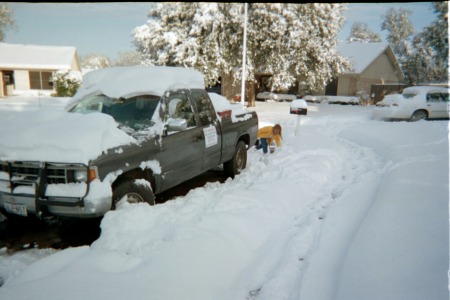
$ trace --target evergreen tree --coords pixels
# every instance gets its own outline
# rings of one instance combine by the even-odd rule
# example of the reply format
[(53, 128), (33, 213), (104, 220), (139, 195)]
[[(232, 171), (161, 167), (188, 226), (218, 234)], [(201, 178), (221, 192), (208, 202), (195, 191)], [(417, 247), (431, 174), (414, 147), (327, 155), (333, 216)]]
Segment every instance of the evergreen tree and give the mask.
[(448, 68), (448, 57), (449, 53), (448, 38), (448, 2), (433, 2), (432, 6), (437, 14), (437, 19), (431, 25), (427, 27), (421, 32), (414, 37), (411, 48), (407, 53), (408, 58), (404, 65), (403, 71), (405, 72), (407, 82), (411, 84), (430, 83), (434, 83), (443, 82), (448, 83), (449, 79)]
[(370, 30), (367, 24), (362, 22), (355, 22), (352, 26), (350, 35), (347, 40), (349, 42), (357, 42), (374, 43), (381, 42), (381, 38), (380, 38), (379, 34), (376, 33)]
[[(294, 83), (297, 77), (304, 78), (311, 89), (323, 86), (346, 65), (346, 61), (336, 51), (337, 36), (343, 24), (343, 10), (347, 7), (343, 4), (313, 3), (302, 4), (282, 3), (248, 3), (246, 78), (250, 80), (254, 79), (255, 73), (272, 73), (272, 90), (285, 90)], [(183, 3), (161, 3), (151, 10), (147, 24), (135, 28), (132, 33), (137, 51), (143, 54), (148, 65), (184, 66), (197, 69), (205, 75), (208, 84), (213, 84), (223, 73), (228, 74), (235, 70), (235, 79), (239, 81), (242, 75), (239, 70), (242, 65), (244, 10), (244, 3), (235, 3), (181, 2)]]

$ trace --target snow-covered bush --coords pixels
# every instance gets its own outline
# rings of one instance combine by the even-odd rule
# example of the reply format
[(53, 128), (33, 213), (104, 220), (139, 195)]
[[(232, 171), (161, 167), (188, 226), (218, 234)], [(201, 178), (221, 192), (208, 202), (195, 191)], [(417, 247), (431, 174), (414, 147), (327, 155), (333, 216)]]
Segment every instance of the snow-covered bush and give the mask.
[(361, 102), (362, 101), (366, 101), (366, 102), (370, 100), (371, 100), (371, 98), (368, 92), (363, 90), (359, 91), (358, 91), (355, 96), (359, 98)]
[(76, 92), (78, 88), (82, 83), (82, 75), (80, 72), (71, 70), (60, 70), (53, 74), (52, 80), (54, 85), (55, 93), (53, 96), (60, 97), (72, 97)]

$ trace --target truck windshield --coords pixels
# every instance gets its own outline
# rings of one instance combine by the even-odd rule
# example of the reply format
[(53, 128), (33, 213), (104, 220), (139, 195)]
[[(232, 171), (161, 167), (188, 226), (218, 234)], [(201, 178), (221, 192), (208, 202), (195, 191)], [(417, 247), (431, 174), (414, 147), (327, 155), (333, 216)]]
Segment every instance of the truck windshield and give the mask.
[(120, 126), (128, 127), (134, 130), (141, 130), (153, 126), (155, 122), (154, 118), (154, 114), (159, 104), (160, 97), (151, 95), (143, 95), (132, 97), (127, 99), (121, 98), (110, 98), (104, 95), (95, 95), (82, 100), (73, 107), (69, 112), (86, 113), (98, 112), (107, 114), (113, 117)]

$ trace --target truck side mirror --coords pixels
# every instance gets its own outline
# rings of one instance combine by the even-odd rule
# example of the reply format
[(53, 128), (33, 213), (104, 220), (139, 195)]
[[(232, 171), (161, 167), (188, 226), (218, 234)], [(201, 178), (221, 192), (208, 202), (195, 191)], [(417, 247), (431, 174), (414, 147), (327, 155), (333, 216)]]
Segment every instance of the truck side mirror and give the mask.
[(174, 119), (170, 118), (167, 123), (167, 128), (168, 132), (172, 132), (183, 131), (187, 129), (187, 120), (179, 118)]

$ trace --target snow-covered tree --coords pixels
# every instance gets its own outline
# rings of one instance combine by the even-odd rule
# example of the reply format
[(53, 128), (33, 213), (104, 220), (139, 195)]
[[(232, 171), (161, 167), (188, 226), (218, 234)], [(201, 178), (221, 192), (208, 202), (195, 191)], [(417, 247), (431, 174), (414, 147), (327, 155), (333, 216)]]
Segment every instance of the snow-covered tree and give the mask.
[(436, 52), (436, 55), (442, 59), (448, 62), (449, 48), (448, 40), (449, 38), (448, 30), (449, 26), (448, 21), (448, 1), (444, 1), (440, 2), (433, 2), (432, 4), (434, 11), (437, 15), (437, 19), (429, 26), (424, 29), (420, 37), (426, 41), (429, 46), (433, 47)]
[(9, 7), (7, 3), (1, 3), (0, 6), (0, 41), (3, 41), (5, 36), (5, 31), (9, 29), (14, 28), (15, 24), (15, 22), (13, 18), (13, 10)]
[(125, 51), (123, 52), (119, 52), (118, 58), (114, 61), (113, 65), (116, 66), (130, 66), (141, 65), (142, 59), (142, 54), (136, 51)]
[(350, 35), (347, 40), (349, 42), (357, 42), (374, 43), (381, 42), (381, 39), (379, 34), (370, 30), (367, 24), (368, 23), (360, 22), (356, 22), (352, 25)]
[[(313, 3), (300, 4), (286, 3), (250, 3), (248, 6), (246, 78), (251, 81), (257, 73), (272, 73), (272, 90), (286, 90), (299, 77), (303, 78), (311, 89), (324, 86), (330, 79), (346, 65), (346, 60), (336, 52), (337, 35), (343, 25), (345, 4)], [(132, 33), (137, 51), (143, 54), (148, 65), (184, 66), (197, 69), (205, 75), (208, 84), (213, 84), (222, 73), (229, 74), (234, 71), (236, 81), (241, 79), (241, 73), (243, 45), (244, 3), (233, 3), (183, 2), (181, 3), (160, 3), (150, 11), (147, 24), (135, 28)]]
[(111, 63), (109, 58), (107, 56), (100, 54), (86, 54), (88, 55), (81, 56), (80, 59), (80, 63), (82, 68), (85, 69), (93, 70), (100, 69), (108, 67), (110, 67)]
[(410, 14), (411, 16), (411, 11), (401, 8), (398, 10), (394, 8), (390, 8), (384, 17), (384, 21), (382, 22), (381, 29), (388, 31), (387, 40), (401, 65), (402, 65), (407, 58), (408, 50), (411, 44), (411, 39), (414, 33), (414, 29), (409, 19)]
[(412, 42), (412, 46), (408, 50), (407, 59), (403, 65), (403, 69), (408, 83), (415, 84), (419, 83), (444, 82), (448, 83), (449, 78), (448, 67), (449, 46), (448, 45), (448, 2), (433, 2), (432, 6), (438, 18), (429, 26), (415, 36)]

